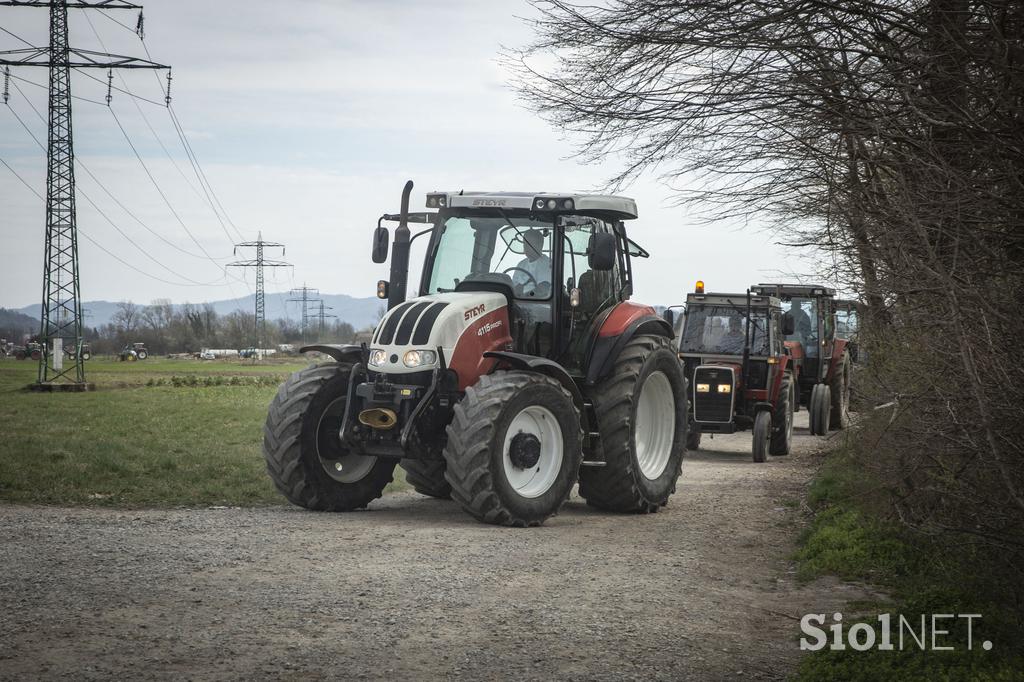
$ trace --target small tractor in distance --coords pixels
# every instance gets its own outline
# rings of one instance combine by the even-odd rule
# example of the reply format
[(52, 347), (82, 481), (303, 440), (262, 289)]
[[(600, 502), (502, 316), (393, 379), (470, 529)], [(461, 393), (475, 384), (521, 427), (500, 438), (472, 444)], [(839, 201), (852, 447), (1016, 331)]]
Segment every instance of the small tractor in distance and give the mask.
[(751, 288), (756, 294), (776, 297), (789, 306), (787, 312), (794, 320), (794, 331), (787, 335), (787, 345), (801, 345), (804, 355), (803, 368), (799, 377), (799, 392), (801, 403), (808, 407), (810, 431), (813, 435), (826, 435), (831, 430), (845, 429), (849, 423), (851, 363), (847, 340), (837, 336), (835, 293), (833, 289), (817, 285), (761, 283)]
[(145, 344), (146, 343), (136, 342), (135, 343), (127, 344), (119, 354), (119, 361), (127, 361), (144, 360), (148, 358), (148, 351)]
[[(521, 527), (538, 525), (557, 512), (578, 479), (580, 495), (592, 506), (616, 512), (654, 512), (667, 503), (679, 476), (686, 440), (686, 382), (672, 345), (673, 330), (651, 307), (630, 301), (633, 258), (649, 255), (627, 237), (624, 221), (637, 218), (635, 201), (623, 197), (577, 194), (440, 192), (427, 194), (427, 207), (437, 211), (409, 214), (410, 181), (403, 191), (400, 215), (384, 215), (380, 221), (397, 219), (388, 281), (378, 281), (378, 296), (388, 300), (388, 311), (364, 346), (305, 346), (335, 360), (297, 372), (282, 386), (270, 406), (265, 428), (264, 450), (268, 471), (278, 489), (293, 503), (313, 510), (346, 511), (364, 507), (380, 496), (400, 462), (416, 491), (438, 498), (452, 498), (481, 522)], [(416, 298), (406, 300), (410, 242), (423, 235), (429, 240)], [(373, 240), (373, 262), (387, 261), (390, 233), (379, 221)], [(412, 238), (409, 223), (426, 226)]]
[(687, 447), (692, 450), (698, 449), (702, 433), (732, 433), (750, 428), (753, 434), (752, 453), (754, 462), (766, 462), (770, 457), (790, 454), (802, 353), (792, 351), (784, 345), (785, 334), (792, 333), (792, 319), (782, 312), (780, 301), (775, 297), (746, 294), (705, 293), (703, 282), (698, 282), (695, 292), (687, 295), (683, 330), (680, 336), (679, 353), (691, 391), (690, 421)]

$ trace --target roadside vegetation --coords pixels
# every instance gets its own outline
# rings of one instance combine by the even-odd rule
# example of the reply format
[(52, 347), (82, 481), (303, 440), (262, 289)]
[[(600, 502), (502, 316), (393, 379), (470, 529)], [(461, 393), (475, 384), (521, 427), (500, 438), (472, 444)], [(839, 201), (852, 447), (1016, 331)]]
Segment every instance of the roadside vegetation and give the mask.
[[(87, 363), (88, 380), (97, 384), (96, 392), (59, 394), (35, 393), (23, 389), (35, 379), (36, 362), (0, 360), (0, 499), (8, 502), (132, 507), (209, 505), (246, 506), (286, 503), (269, 481), (261, 453), (262, 429), (268, 405), (284, 377), (307, 364), (302, 359), (256, 364), (245, 361), (150, 360), (127, 363), (96, 359)], [(404, 487), (400, 469), (396, 470), (397, 486)]]
[[(950, 634), (939, 637), (938, 645), (955, 647), (954, 651), (923, 651), (908, 636), (904, 650), (833, 651), (827, 647), (804, 657), (794, 679), (801, 681), (833, 680), (980, 681), (1019, 680), (1024, 669), (1024, 644), (1019, 639), (1024, 611), (1013, 587), (1014, 572), (990, 556), (984, 543), (954, 542), (940, 534), (920, 532), (902, 522), (892, 506), (884, 485), (878, 478), (865, 472), (864, 459), (872, 456), (871, 442), (886, 425), (887, 417), (880, 416), (847, 435), (844, 445), (828, 453), (810, 488), (808, 502), (815, 516), (802, 537), (797, 555), (799, 578), (806, 580), (832, 574), (844, 580), (865, 582), (889, 596), (875, 601), (852, 603), (844, 614), (844, 634), (856, 622), (868, 623), (876, 631), (876, 642), (882, 638), (877, 615), (887, 613), (897, 620), (900, 614), (919, 626), (922, 614), (929, 620), (932, 614), (981, 614), (972, 627), (971, 650), (964, 619), (944, 620)], [(825, 631), (834, 622), (830, 612), (821, 628)], [(992, 641), (991, 651), (981, 648), (984, 640)]]

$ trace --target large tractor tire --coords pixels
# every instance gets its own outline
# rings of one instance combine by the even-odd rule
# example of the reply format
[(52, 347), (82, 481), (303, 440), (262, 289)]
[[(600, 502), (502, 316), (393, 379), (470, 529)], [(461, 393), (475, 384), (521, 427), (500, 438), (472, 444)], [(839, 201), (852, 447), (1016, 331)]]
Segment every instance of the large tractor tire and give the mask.
[(81, 357), (83, 361), (87, 361), (91, 359), (91, 352), (89, 351), (84, 351), (81, 356)]
[(444, 477), (450, 485), (452, 497), (469, 513), (482, 522), (517, 527), (537, 526), (556, 513), (568, 496), (577, 478), (582, 458), (582, 432), (578, 412), (569, 393), (554, 379), (537, 373), (517, 371), (500, 371), (482, 377), (455, 406), (444, 454), (447, 465)]
[(834, 372), (830, 382), (831, 395), (830, 412), (830, 429), (835, 430), (846, 429), (849, 425), (850, 385), (851, 365), (848, 354), (844, 353)]
[(372, 501), (380, 497), (385, 487), (392, 480), (395, 460), (354, 454), (341, 444), (339, 432), (346, 405), (351, 364), (329, 363), (312, 366), (295, 373), (281, 386), (271, 404), (265, 426), (263, 450), (269, 475), (280, 492), (295, 505), (318, 511), (347, 511), (365, 507)]
[(449, 499), (451, 495), (451, 487), (445, 478), (446, 464), (444, 460), (403, 459), (400, 464), (406, 473), (406, 480), (418, 493), (441, 499)]
[(687, 441), (686, 380), (677, 356), (666, 337), (642, 335), (631, 340), (621, 352), (610, 374), (595, 387), (592, 396), (600, 436), (599, 451), (605, 463), (604, 467), (585, 467), (580, 474), (580, 493), (589, 505), (609, 511), (651, 513), (664, 506), (675, 489)]
[(779, 392), (779, 399), (775, 408), (772, 421), (775, 427), (772, 431), (769, 453), (772, 456), (785, 456), (791, 453), (795, 404), (796, 400), (795, 388), (792, 375), (787, 372), (783, 377)]
[(770, 459), (769, 451), (772, 427), (772, 415), (770, 411), (766, 410), (762, 410), (756, 413), (752, 430), (753, 441), (752, 444), (752, 454), (754, 463), (764, 463)]
[(820, 383), (813, 386), (808, 406), (810, 431), (811, 435), (826, 436), (830, 427), (831, 405), (831, 390), (828, 384)]
[(148, 357), (148, 352), (145, 350), (141, 350), (137, 351), (137, 359), (140, 360), (146, 360)]

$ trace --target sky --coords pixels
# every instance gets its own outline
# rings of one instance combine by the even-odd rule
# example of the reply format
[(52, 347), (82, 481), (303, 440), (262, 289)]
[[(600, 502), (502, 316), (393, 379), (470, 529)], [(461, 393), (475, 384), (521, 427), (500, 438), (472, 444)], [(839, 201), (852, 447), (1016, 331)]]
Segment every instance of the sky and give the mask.
[[(73, 110), (82, 299), (191, 302), (232, 298), (254, 291), (254, 272), (222, 266), (249, 253), (233, 254), (233, 243), (262, 237), (286, 245), (285, 259), (295, 267), (267, 270), (267, 292), (282, 292), (304, 284), (326, 293), (372, 296), (387, 267), (370, 262), (371, 233), (381, 213), (398, 211), (403, 182), (414, 180), (412, 210), (422, 210), (429, 190), (595, 191), (620, 169), (615, 161), (585, 165), (573, 156), (579, 142), (531, 113), (509, 86), (511, 76), (498, 60), (501, 48), (522, 46), (530, 41), (532, 8), (523, 0), (414, 2), (410, 0), (268, 2), (261, 0), (155, 0), (145, 3), (145, 44), (118, 22), (134, 28), (136, 11), (69, 10), (71, 46), (145, 58), (173, 66), (172, 108), (213, 194), (205, 192), (163, 103), (162, 78), (147, 70), (115, 71), (113, 84), (151, 102), (116, 91), (108, 109), (105, 70), (73, 73)], [(635, 263), (635, 300), (664, 305), (681, 302), (697, 278), (711, 290), (740, 291), (752, 283), (813, 270), (813, 257), (777, 245), (762, 223), (706, 222), (676, 203), (677, 195), (654, 175), (643, 177), (619, 193), (636, 198), (641, 218), (629, 224), (630, 236), (653, 254)], [(0, 163), (0, 307), (21, 307), (41, 300), (45, 203)], [(28, 133), (46, 143), (46, 88), (47, 73), (42, 67), (13, 67), (9, 103), (0, 105), (0, 158), (40, 194), (45, 194), (45, 154)], [(46, 9), (0, 6), (0, 27), (37, 46), (49, 40)], [(0, 50), (24, 48), (16, 38), (0, 30)]]

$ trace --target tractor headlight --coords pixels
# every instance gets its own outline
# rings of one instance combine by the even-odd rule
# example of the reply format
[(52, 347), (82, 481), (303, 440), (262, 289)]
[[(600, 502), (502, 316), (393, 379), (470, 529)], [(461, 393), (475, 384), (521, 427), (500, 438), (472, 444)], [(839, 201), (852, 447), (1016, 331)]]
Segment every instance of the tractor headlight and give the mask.
[(695, 386), (698, 393), (706, 393), (710, 392), (710, 385), (706, 383), (699, 383)]
[(716, 387), (719, 393), (731, 393), (731, 384), (720, 384)]
[(381, 349), (374, 349), (370, 352), (369, 361), (369, 365), (376, 367), (383, 367), (387, 360), (387, 353)]
[(436, 362), (437, 358), (436, 352), (428, 350), (410, 350), (405, 353), (403, 357), (403, 362), (407, 367), (412, 368), (432, 365)]

